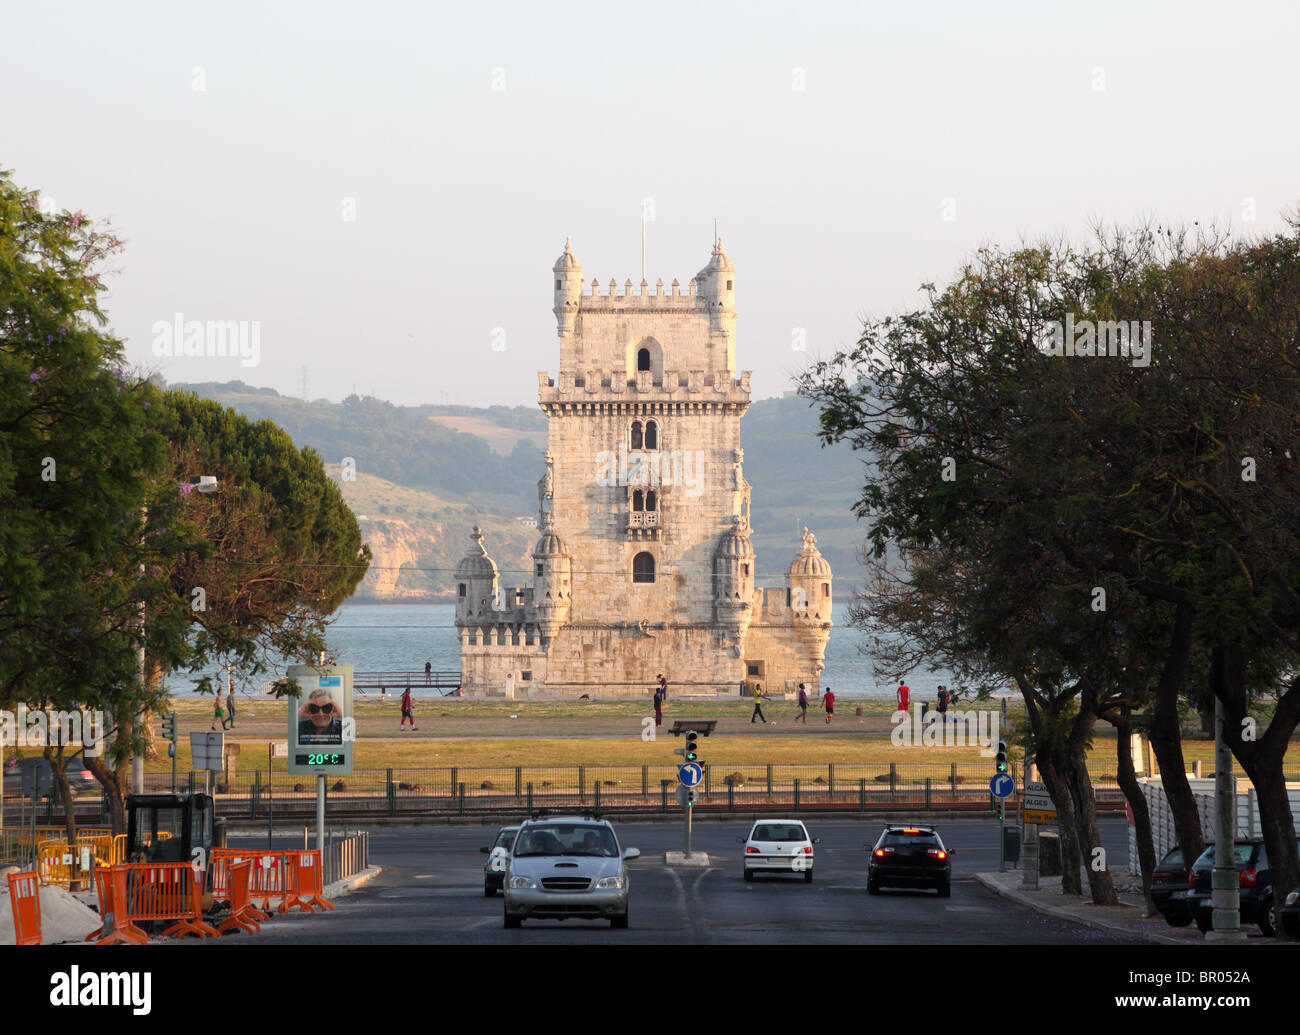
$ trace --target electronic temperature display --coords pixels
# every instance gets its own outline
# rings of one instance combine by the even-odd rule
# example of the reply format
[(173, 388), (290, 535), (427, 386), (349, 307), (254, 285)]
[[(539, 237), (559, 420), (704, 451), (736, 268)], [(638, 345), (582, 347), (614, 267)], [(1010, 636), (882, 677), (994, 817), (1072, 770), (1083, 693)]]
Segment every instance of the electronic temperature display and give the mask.
[(321, 753), (317, 754), (300, 754), (295, 756), (295, 764), (309, 766), (340, 766), (346, 764), (346, 757), (341, 754), (332, 754)]
[(355, 721), (352, 715), (353, 676), (352, 667), (345, 665), (320, 665), (316, 666), (289, 666), (287, 674), (298, 684), (299, 695), (288, 698), (288, 771), (292, 774), (316, 774), (347, 775), (353, 772), (353, 745), (355, 738)]

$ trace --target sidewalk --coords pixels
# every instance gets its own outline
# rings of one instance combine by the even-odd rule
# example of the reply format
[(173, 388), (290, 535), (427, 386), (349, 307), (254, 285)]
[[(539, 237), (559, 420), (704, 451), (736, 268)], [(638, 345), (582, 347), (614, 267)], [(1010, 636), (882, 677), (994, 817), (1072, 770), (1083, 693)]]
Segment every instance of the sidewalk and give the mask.
[(1061, 877), (1041, 877), (1038, 890), (1022, 889), (1023, 870), (1012, 870), (1005, 872), (976, 873), (975, 879), (995, 894), (1045, 914), (1091, 927), (1121, 933), (1155, 943), (1190, 945), (1205, 944), (1205, 939), (1194, 924), (1184, 928), (1170, 927), (1160, 914), (1147, 919), (1142, 916), (1142, 896), (1121, 885), (1117, 888), (1121, 905), (1117, 907), (1101, 907), (1091, 904), (1087, 897), (1065, 896), (1061, 893)]

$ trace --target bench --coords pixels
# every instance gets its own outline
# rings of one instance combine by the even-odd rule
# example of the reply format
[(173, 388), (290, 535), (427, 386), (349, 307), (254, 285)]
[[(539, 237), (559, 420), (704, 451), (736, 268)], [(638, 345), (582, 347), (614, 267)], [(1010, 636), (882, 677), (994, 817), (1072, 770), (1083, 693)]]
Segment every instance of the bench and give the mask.
[(675, 736), (688, 732), (696, 732), (706, 737), (710, 735), (716, 725), (717, 720), (676, 720), (669, 732)]

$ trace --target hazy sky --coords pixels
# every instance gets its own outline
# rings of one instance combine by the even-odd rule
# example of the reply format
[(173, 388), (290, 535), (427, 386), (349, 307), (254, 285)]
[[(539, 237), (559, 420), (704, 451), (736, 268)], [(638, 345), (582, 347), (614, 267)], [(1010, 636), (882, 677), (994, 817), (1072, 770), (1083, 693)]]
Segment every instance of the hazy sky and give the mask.
[[(737, 272), (737, 364), (754, 372), (754, 397), (777, 395), (808, 358), (854, 342), (862, 317), (912, 306), (922, 281), (947, 278), (974, 246), (1063, 231), (1082, 240), (1091, 220), (1216, 220), (1248, 233), (1272, 232), (1300, 198), (1299, 9), (1294, 3), (541, 4), (317, 3), (47, 3), (7, 8), (0, 78), (0, 165), (62, 207), (110, 218), (128, 242), (106, 304), (132, 360), (176, 380), (243, 380), (298, 395), (305, 365), (310, 396), (338, 399), (355, 389), (399, 402), (536, 403), (536, 370), (558, 368), (550, 268), (570, 234), (587, 279), (640, 281), (641, 202), (653, 198), (648, 278), (687, 281), (708, 260), (715, 216)], [(155, 322), (184, 320), (260, 322), (260, 362), (245, 367), (238, 358), (155, 358)], [(793, 349), (797, 327), (806, 334), (807, 352)]]

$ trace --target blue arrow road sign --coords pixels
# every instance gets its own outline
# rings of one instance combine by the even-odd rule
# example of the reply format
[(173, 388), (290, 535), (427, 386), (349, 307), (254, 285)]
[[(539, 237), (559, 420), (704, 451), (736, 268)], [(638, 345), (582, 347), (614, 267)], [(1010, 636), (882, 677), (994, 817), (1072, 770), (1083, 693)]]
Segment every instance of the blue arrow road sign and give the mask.
[(678, 767), (678, 778), (680, 783), (687, 787), (695, 787), (701, 783), (703, 775), (703, 771), (700, 765), (696, 763), (686, 763)]
[(991, 794), (999, 798), (1006, 798), (1014, 791), (1014, 780), (1009, 774), (997, 774), (990, 779), (989, 785)]

